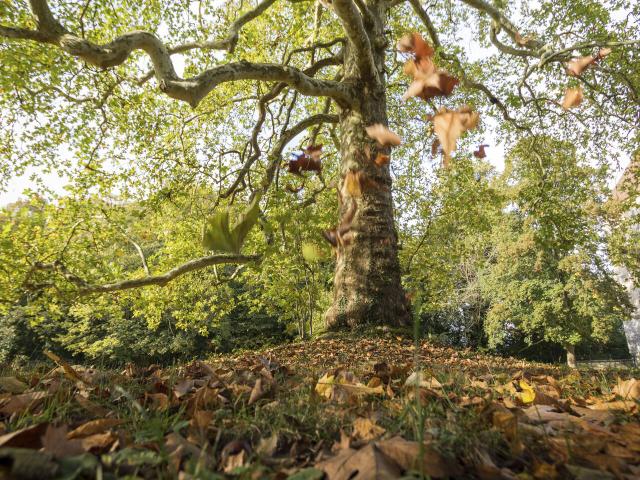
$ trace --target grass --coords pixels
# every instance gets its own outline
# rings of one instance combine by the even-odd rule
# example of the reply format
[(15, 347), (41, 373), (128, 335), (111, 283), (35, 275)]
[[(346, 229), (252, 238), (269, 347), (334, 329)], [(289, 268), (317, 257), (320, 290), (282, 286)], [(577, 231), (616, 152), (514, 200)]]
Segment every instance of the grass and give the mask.
[[(106, 447), (96, 448), (82, 458), (95, 461), (71, 478), (93, 478), (99, 469), (103, 478), (176, 478), (180, 471), (183, 478), (284, 478), (331, 456), (346, 437), (354, 449), (370, 441), (357, 436), (354, 425), (356, 418), (369, 418), (384, 431), (372, 440), (398, 436), (430, 445), (447, 459), (460, 465), (464, 474), (458, 478), (480, 478), (482, 468), (506, 468), (529, 479), (541, 464), (548, 465), (565, 475), (554, 442), (573, 431), (554, 430), (523, 419), (524, 412), (530, 405), (522, 404), (516, 387), (521, 378), (538, 386), (545, 385), (544, 377), (551, 376), (558, 382), (557, 412), (570, 411), (570, 405), (612, 400), (612, 388), (618, 379), (637, 375), (638, 371), (571, 371), (564, 367), (496, 357), (416, 341), (403, 332), (389, 331), (328, 338), (265, 349), (261, 352), (214, 356), (207, 362), (211, 378), (202, 376), (197, 363), (148, 371), (141, 369), (130, 377), (114, 371), (101, 372), (91, 386), (77, 384), (57, 375), (44, 375), (42, 368), (16, 373), (21, 380), (31, 380), (31, 390), (52, 390), (52, 395), (36, 408), (4, 416), (4, 432), (10, 432), (43, 422), (75, 428), (89, 420), (106, 416), (121, 419), (125, 422), (112, 430), (115, 441)], [(339, 368), (352, 372), (363, 385), (380, 378), (386, 389), (384, 394), (347, 396), (338, 400), (325, 398), (315, 391), (318, 378)], [(640, 422), (637, 408), (613, 413), (598, 428), (613, 432), (625, 424)], [(437, 388), (403, 388), (404, 380), (416, 367), (440, 382)], [(257, 378), (264, 378), (264, 368), (273, 373), (269, 392), (253, 403), (248, 402)], [(198, 385), (178, 399), (174, 389), (178, 381), (192, 378)], [(579, 455), (568, 458), (575, 465), (593, 469), (602, 467)], [(204, 428), (195, 427), (194, 412), (201, 410), (212, 416)], [(105, 410), (101, 415), (78, 403), (77, 395), (85, 395), (94, 407)], [(208, 391), (216, 397), (207, 404), (197, 402), (197, 392)], [(155, 408), (152, 397), (170, 398), (166, 408)], [(168, 439), (173, 436), (188, 442), (176, 450)], [(506, 426), (496, 420), (498, 407), (509, 418)], [(336, 392), (344, 387), (331, 386)]]

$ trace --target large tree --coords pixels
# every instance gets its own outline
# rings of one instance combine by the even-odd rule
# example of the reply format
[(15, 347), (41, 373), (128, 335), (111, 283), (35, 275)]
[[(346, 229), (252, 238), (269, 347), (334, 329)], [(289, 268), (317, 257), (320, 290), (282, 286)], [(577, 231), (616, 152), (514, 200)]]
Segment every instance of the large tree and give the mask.
[[(605, 3), (561, 1), (512, 6), (480, 0), (435, 3), (425, 8), (419, 0), (280, 0), (213, 2), (58, 1), (0, 2), (0, 39), (3, 171), (8, 175), (29, 172), (29, 166), (56, 170), (72, 180), (68, 195), (84, 199), (99, 192), (115, 210), (125, 203), (140, 205), (141, 215), (179, 199), (195, 225), (230, 203), (261, 200), (262, 224), (269, 245), (278, 240), (269, 225), (270, 206), (284, 200), (280, 190), (286, 174), (279, 172), (288, 143), (324, 143), (323, 175), (304, 180), (303, 198), (291, 201), (301, 210), (334, 187), (339, 191), (338, 229), (327, 234), (337, 248), (333, 304), (325, 317), (332, 327), (368, 323), (404, 324), (410, 318), (402, 288), (392, 193), (392, 167), (401, 176), (425, 151), (425, 114), (447, 104), (452, 122), (462, 104), (469, 104), (484, 117), (498, 119), (496, 130), (507, 139), (551, 129), (599, 158), (613, 145), (633, 144), (639, 109), (638, 40), (632, 39), (640, 7), (613, 0)], [(98, 205), (94, 215), (69, 225), (57, 251), (42, 255), (35, 250), (28, 262), (29, 278), (53, 275), (85, 293), (101, 293), (167, 283), (183, 275), (215, 264), (253, 262), (260, 256), (235, 253), (206, 255), (178, 265), (158, 275), (148, 269), (143, 247), (126, 232), (126, 219), (118, 222)], [(99, 213), (121, 229), (114, 241), (130, 243), (140, 253), (145, 275), (134, 279), (116, 278), (119, 268), (102, 269), (65, 261), (82, 230), (84, 248)], [(407, 83), (394, 52), (399, 37), (414, 30), (425, 31), (434, 51), (420, 58), (415, 37), (405, 38), (402, 47), (418, 66), (434, 61), (439, 69), (427, 79), (415, 72), (411, 89), (428, 101), (401, 103), (398, 96)], [(391, 152), (368, 136), (365, 127), (390, 124), (405, 140), (388, 163), (372, 160)], [(564, 114), (559, 102), (567, 86), (581, 87), (588, 104)], [(435, 125), (448, 160), (454, 131)], [(465, 41), (473, 36), (486, 55), (465, 51)], [(165, 252), (167, 258), (184, 261), (187, 250)], [(364, 188), (343, 185), (358, 179)], [(509, 17), (517, 14), (522, 24), (517, 26)]]

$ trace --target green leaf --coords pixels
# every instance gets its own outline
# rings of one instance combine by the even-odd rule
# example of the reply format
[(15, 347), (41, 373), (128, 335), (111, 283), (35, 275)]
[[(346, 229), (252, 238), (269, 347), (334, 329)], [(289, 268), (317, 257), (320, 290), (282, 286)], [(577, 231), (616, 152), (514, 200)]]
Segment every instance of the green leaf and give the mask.
[(231, 234), (234, 244), (237, 250), (234, 252), (238, 254), (246, 237), (251, 229), (255, 224), (257, 222), (260, 211), (259, 204), (260, 196), (258, 193), (252, 201), (248, 208), (240, 216), (237, 223), (234, 226)]
[(202, 241), (204, 248), (208, 250), (215, 250), (233, 253), (239, 253), (246, 237), (257, 221), (260, 211), (259, 205), (260, 195), (256, 195), (246, 210), (240, 214), (238, 220), (232, 228), (230, 228), (229, 221), (229, 209), (227, 209), (217, 212), (209, 219), (204, 227)]
[(228, 252), (235, 252), (233, 240), (229, 228), (229, 210), (225, 208), (225, 210), (217, 212), (210, 218), (204, 228), (202, 243), (205, 249), (210, 250), (220, 250)]

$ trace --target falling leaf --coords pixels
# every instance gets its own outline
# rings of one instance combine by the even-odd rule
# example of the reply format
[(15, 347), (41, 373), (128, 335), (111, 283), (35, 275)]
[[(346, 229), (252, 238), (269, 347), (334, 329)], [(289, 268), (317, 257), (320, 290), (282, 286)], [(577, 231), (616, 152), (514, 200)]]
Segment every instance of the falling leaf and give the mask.
[(195, 381), (191, 379), (183, 379), (175, 384), (173, 388), (173, 392), (175, 396), (179, 399), (186, 395), (194, 389), (195, 385)]
[(314, 243), (308, 242), (303, 242), (301, 249), (303, 258), (309, 263), (316, 262), (323, 260), (326, 256), (324, 252), (321, 247)]
[(603, 48), (594, 56), (585, 56), (576, 58), (569, 61), (567, 67), (567, 73), (572, 76), (580, 76), (586, 68), (604, 58), (611, 53), (612, 50), (609, 48)]
[(315, 145), (311, 145), (307, 146), (304, 150), (304, 153), (313, 159), (314, 161), (319, 162), (320, 160), (322, 150), (323, 146), (322, 144), (319, 144)]
[(360, 171), (356, 172), (349, 170), (345, 176), (343, 183), (343, 197), (346, 197), (348, 195), (354, 197), (361, 197), (362, 193), (359, 175)]
[(270, 385), (262, 378), (258, 378), (255, 383), (251, 391), (249, 400), (247, 405), (251, 405), (255, 403), (259, 400), (263, 398), (269, 393), (271, 389), (271, 385)]
[(108, 414), (109, 410), (99, 405), (85, 397), (79, 393), (78, 393), (73, 397), (79, 405), (90, 413), (97, 416), (104, 416)]
[(476, 151), (473, 152), (474, 156), (479, 159), (486, 158), (485, 146), (486, 147), (490, 145), (482, 144), (481, 144)]
[(365, 129), (368, 136), (378, 142), (379, 145), (384, 146), (397, 146), (401, 144), (401, 140), (399, 136), (390, 130), (385, 126), (379, 123), (367, 127)]
[(249, 447), (244, 441), (235, 440), (230, 442), (222, 449), (221, 456), (221, 462), (224, 473), (229, 473), (238, 468), (244, 466), (248, 459)]
[(534, 40), (535, 36), (533, 35), (525, 35), (524, 37), (518, 32), (516, 32), (515, 36), (515, 40), (518, 45), (525, 46), (527, 45), (529, 41)]
[(260, 455), (264, 457), (272, 457), (277, 450), (279, 441), (279, 436), (276, 434), (271, 435), (271, 436), (261, 439), (257, 447), (256, 448), (256, 452)]
[(431, 148), (431, 155), (434, 156), (437, 154), (438, 150), (440, 147), (440, 140), (437, 138), (435, 138), (432, 143)]
[(357, 209), (357, 203), (352, 200), (350, 207), (345, 212), (338, 227), (323, 232), (323, 236), (333, 247), (337, 247), (347, 245), (352, 241), (353, 237), (351, 230), (352, 222), (355, 216)]
[[(288, 172), (294, 174), (301, 175), (301, 172), (310, 171), (321, 172), (322, 168), (320, 157), (321, 153), (319, 149), (310, 150), (310, 155), (304, 152), (300, 154), (292, 154), (292, 158), (288, 163)], [(321, 144), (320, 146), (312, 146), (313, 148), (318, 147), (322, 148)]]
[(146, 403), (151, 403), (154, 410), (159, 411), (163, 411), (168, 409), (170, 404), (169, 399), (167, 395), (163, 393), (146, 393), (145, 396)]
[(257, 221), (260, 211), (259, 205), (260, 195), (257, 193), (245, 211), (241, 214), (233, 227), (230, 227), (229, 218), (229, 209), (222, 210), (214, 214), (207, 222), (204, 228), (202, 242), (206, 250), (218, 250), (233, 253), (239, 253), (246, 237), (251, 229)]
[(436, 388), (442, 388), (443, 386), (436, 378), (432, 376), (428, 376), (425, 372), (420, 371), (412, 372), (405, 382), (405, 387), (418, 387), (431, 389)]
[(380, 479), (391, 479), (400, 478), (402, 471), (397, 463), (382, 453), (375, 443), (371, 443), (359, 450), (347, 449), (342, 450), (334, 457), (322, 462), (316, 464), (316, 468), (323, 470), (326, 474), (327, 480), (350, 480), (356, 478), (360, 478), (369, 480)]
[(579, 88), (567, 88), (562, 102), (562, 108), (567, 111), (570, 108), (580, 105), (584, 97), (582, 88), (578, 87)]
[(397, 42), (397, 49), (401, 52), (414, 54), (416, 58), (424, 58), (433, 56), (434, 52), (433, 48), (425, 41), (421, 34), (417, 32), (413, 32), (413, 33), (405, 35)]
[(443, 107), (432, 117), (435, 132), (440, 142), (445, 158), (449, 159), (451, 154), (456, 148), (456, 144), (457, 140), (463, 132), (477, 127), (479, 120), (479, 114), (472, 111), (468, 106), (464, 106), (456, 111), (449, 110)]

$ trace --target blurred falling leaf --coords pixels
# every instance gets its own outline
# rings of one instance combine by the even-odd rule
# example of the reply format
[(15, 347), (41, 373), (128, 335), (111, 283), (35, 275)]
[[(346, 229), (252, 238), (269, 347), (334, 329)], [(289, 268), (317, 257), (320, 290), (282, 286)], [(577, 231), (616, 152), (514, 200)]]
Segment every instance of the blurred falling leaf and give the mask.
[(562, 108), (567, 111), (570, 108), (580, 105), (584, 97), (582, 89), (580, 87), (576, 88), (570, 88), (566, 89), (565, 94), (562, 103)]
[(307, 262), (311, 263), (320, 261), (326, 258), (326, 254), (319, 245), (309, 242), (304, 242), (301, 248), (303, 257)]
[(444, 107), (440, 108), (436, 114), (432, 117), (435, 132), (439, 140), (446, 160), (450, 159), (450, 155), (456, 148), (456, 143), (461, 134), (468, 130), (476, 128), (479, 121), (479, 113), (471, 111), (470, 107), (464, 106), (456, 111), (449, 110)]
[(234, 226), (230, 228), (229, 219), (229, 209), (222, 210), (214, 214), (207, 222), (203, 231), (203, 246), (208, 250), (217, 250), (232, 253), (240, 253), (242, 246), (247, 235), (258, 219), (260, 210), (259, 205), (260, 196), (258, 193), (244, 212), (240, 214), (238, 219)]
[(399, 136), (390, 130), (385, 126), (378, 123), (367, 127), (365, 129), (368, 136), (377, 141), (379, 145), (384, 146), (397, 146), (401, 144), (401, 140)]

